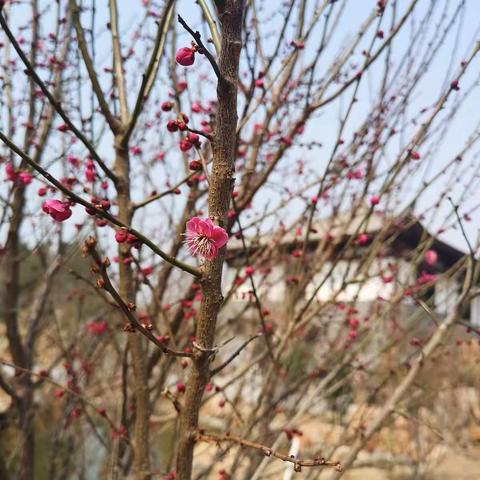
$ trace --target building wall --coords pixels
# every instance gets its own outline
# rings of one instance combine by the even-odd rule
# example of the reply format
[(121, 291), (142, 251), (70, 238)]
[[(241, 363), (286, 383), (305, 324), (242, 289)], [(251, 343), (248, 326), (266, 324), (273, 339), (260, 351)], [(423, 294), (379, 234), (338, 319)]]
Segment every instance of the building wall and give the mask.
[[(367, 271), (361, 271), (362, 258), (337, 261), (332, 271), (332, 262), (326, 262), (315, 275), (305, 290), (305, 298), (309, 299), (313, 294), (318, 301), (325, 302), (333, 300), (348, 303), (352, 302), (365, 303), (372, 302), (381, 297), (388, 300), (395, 296), (399, 289), (407, 285), (414, 285), (417, 274), (413, 265), (405, 260), (392, 256), (374, 260)], [(267, 275), (257, 270), (253, 275), (257, 291), (261, 298), (271, 304), (283, 304), (287, 297), (289, 286), (286, 281), (289, 275), (285, 264), (277, 264)], [(457, 279), (445, 278), (440, 275), (435, 283), (434, 295), (433, 299), (435, 308), (438, 314), (444, 315), (452, 309), (458, 298), (459, 286)], [(233, 302), (244, 304), (253, 301), (251, 284), (247, 277), (242, 285), (238, 286), (232, 298)], [(224, 293), (228, 292), (232, 286), (237, 275), (237, 269), (227, 265), (224, 280)], [(480, 300), (472, 303), (472, 320), (476, 326), (480, 326)], [(245, 271), (244, 267), (238, 271), (238, 275), (245, 277)]]
[[(313, 282), (307, 286), (306, 293), (307, 299), (318, 289), (316, 296), (319, 301), (326, 301), (336, 298), (337, 301), (350, 302), (355, 300), (361, 302), (368, 302), (376, 300), (380, 296), (386, 299), (392, 298), (398, 286), (398, 282), (405, 283), (414, 278), (414, 272), (412, 272), (409, 264), (403, 260), (392, 257), (386, 257), (373, 263), (367, 272), (360, 272), (361, 259), (343, 260), (338, 262), (330, 273), (333, 264), (327, 262), (315, 276)], [(396, 271), (392, 272), (392, 266)]]
[[(271, 269), (270, 273), (266, 275), (259, 271), (254, 272), (253, 279), (257, 293), (263, 298), (273, 303), (280, 302), (285, 298), (287, 286), (285, 280), (286, 278), (285, 265), (277, 265)], [(234, 301), (247, 302), (252, 299), (251, 291), (252, 289), (249, 278), (246, 278), (243, 284), (237, 287), (232, 299)], [(237, 269), (227, 265), (224, 277), (223, 286), (224, 294), (230, 290), (234, 282), (237, 275)], [(239, 272), (240, 276), (245, 277), (245, 270), (243, 267)]]
[[(407, 283), (409, 278), (413, 283), (414, 273), (406, 261), (392, 257), (387, 257), (373, 263), (367, 273), (359, 273), (360, 259), (343, 260), (336, 263), (331, 272), (332, 262), (326, 262), (307, 287), (305, 293), (306, 298), (310, 298), (317, 289), (316, 298), (321, 301), (328, 301), (335, 297), (338, 301), (349, 302), (355, 300), (362, 302), (374, 301), (379, 295), (386, 299), (391, 298), (398, 286), (397, 280), (401, 283)], [(279, 302), (284, 300), (288, 287), (286, 280), (288, 274), (284, 265), (276, 265), (268, 275), (257, 271), (252, 275), (258, 293), (270, 302)], [(232, 298), (236, 301), (248, 301), (251, 297), (251, 285), (247, 277), (242, 285), (238, 286)], [(237, 274), (237, 270), (227, 265), (224, 280), (224, 292), (228, 292), (232, 286)], [(244, 269), (240, 269), (239, 274), (244, 277)], [(396, 274), (391, 270), (392, 265), (396, 270)], [(391, 282), (387, 277), (392, 277)]]

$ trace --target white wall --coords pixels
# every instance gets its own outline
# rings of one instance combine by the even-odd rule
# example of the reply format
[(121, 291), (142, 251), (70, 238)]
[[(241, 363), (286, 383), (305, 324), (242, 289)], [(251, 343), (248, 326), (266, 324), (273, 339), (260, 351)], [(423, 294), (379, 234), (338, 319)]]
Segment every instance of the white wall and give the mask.
[[(285, 281), (286, 276), (283, 264), (273, 267), (271, 272), (267, 275), (258, 271), (254, 271), (253, 279), (257, 293), (262, 297), (272, 302), (281, 302), (285, 297), (287, 287)], [(243, 284), (237, 287), (233, 299), (236, 301), (243, 301), (248, 302), (252, 297), (250, 293), (252, 289), (250, 279), (246, 278)], [(228, 266), (226, 267), (223, 286), (224, 294), (228, 292), (233, 284), (236, 274), (236, 269)], [(239, 271), (239, 275), (245, 277), (245, 267)]]
[[(357, 298), (357, 301), (363, 302), (374, 301), (380, 296), (387, 299), (392, 297), (397, 286), (396, 278), (402, 283), (406, 283), (409, 277), (414, 278), (409, 269), (409, 264), (403, 260), (397, 259), (393, 257), (388, 257), (374, 261), (367, 274), (358, 274), (359, 259), (338, 261), (330, 275), (319, 290), (316, 296), (319, 301), (327, 301), (333, 298), (338, 293), (336, 298), (338, 301), (349, 302)], [(312, 283), (307, 286), (306, 293), (308, 299), (316, 289), (329, 273), (331, 267), (331, 263), (327, 262), (320, 271), (315, 275)], [(393, 280), (389, 283), (385, 283), (381, 276), (382, 273), (387, 276), (393, 275)], [(389, 264), (395, 265), (397, 269), (396, 277), (389, 269)], [(352, 283), (355, 279), (357, 282)]]
[(455, 304), (458, 299), (458, 285), (455, 279), (449, 278), (445, 278), (439, 277), (435, 283), (434, 299), (434, 303), (435, 309), (439, 314), (444, 315), (453, 309)]

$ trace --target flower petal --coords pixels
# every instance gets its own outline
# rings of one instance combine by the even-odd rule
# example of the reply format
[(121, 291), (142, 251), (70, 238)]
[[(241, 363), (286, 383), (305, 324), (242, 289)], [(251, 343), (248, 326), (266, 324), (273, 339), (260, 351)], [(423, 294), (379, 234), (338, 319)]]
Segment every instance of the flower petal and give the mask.
[(212, 222), (209, 218), (204, 218), (206, 219), (200, 219), (199, 226), (199, 233), (208, 237), (210, 237), (212, 233), (212, 228), (213, 230), (214, 226)]
[(211, 237), (214, 242), (217, 249), (221, 248), (227, 243), (229, 238), (227, 233), (226, 232), (223, 228), (215, 225), (212, 231)]
[(187, 233), (198, 233), (199, 231), (199, 224), (201, 220), (199, 217), (192, 217), (186, 224), (186, 229)]

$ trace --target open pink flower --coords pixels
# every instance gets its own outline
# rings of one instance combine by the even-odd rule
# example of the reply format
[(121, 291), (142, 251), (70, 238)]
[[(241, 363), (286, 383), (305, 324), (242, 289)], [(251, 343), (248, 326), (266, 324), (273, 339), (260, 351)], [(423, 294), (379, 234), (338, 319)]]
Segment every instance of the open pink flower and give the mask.
[(46, 213), (50, 215), (55, 221), (61, 222), (68, 219), (72, 214), (70, 207), (64, 203), (58, 200), (50, 199), (43, 202), (42, 206), (42, 210)]
[(225, 230), (221, 227), (214, 225), (210, 218), (204, 218), (194, 217), (186, 223), (186, 242), (192, 255), (196, 255), (199, 254), (208, 260), (214, 259), (218, 255), (218, 250), (224, 246), (228, 240), (228, 236)]

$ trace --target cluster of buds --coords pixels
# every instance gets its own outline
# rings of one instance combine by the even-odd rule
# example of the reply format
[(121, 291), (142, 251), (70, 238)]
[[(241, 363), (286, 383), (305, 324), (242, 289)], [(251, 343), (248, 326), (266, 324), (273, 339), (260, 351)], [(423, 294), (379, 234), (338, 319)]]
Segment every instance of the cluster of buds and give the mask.
[(127, 229), (122, 227), (123, 228), (121, 228), (115, 232), (115, 238), (116, 242), (122, 244), (122, 243), (126, 243), (131, 245), (135, 248), (139, 249), (142, 243), (134, 234), (129, 232)]
[[(90, 201), (91, 203), (96, 209), (101, 210), (108, 211), (111, 207), (111, 202), (106, 198), (100, 199), (97, 197), (91, 197)], [(84, 207), (87, 214), (92, 216), (96, 214), (96, 210), (92, 208), (88, 207)]]
[(178, 120), (169, 120), (167, 123), (167, 130), (172, 133), (173, 133), (179, 130), (182, 131), (186, 131), (189, 120), (188, 116), (184, 113), (182, 111), (177, 119)]
[(18, 186), (23, 187), (28, 185), (32, 182), (33, 178), (32, 174), (30, 172), (22, 170), (17, 172), (14, 167), (10, 162), (5, 165), (5, 175), (6, 173), (5, 180), (15, 182)]
[(180, 149), (182, 152), (186, 152), (190, 150), (194, 145), (198, 147), (200, 144), (199, 136), (197, 134), (189, 132), (185, 138), (181, 139), (179, 145)]
[(94, 163), (92, 159), (88, 158), (86, 162), (86, 166), (85, 175), (87, 181), (90, 182), (94, 182), (96, 177), (96, 175)]
[(88, 334), (92, 336), (98, 336), (103, 334), (107, 332), (108, 328), (108, 326), (105, 320), (97, 321), (93, 321), (88, 322), (86, 326), (87, 328)]

